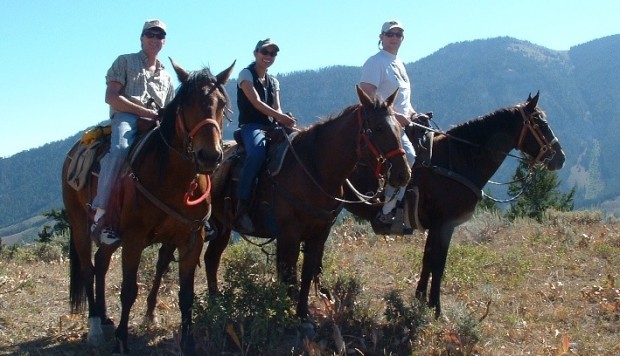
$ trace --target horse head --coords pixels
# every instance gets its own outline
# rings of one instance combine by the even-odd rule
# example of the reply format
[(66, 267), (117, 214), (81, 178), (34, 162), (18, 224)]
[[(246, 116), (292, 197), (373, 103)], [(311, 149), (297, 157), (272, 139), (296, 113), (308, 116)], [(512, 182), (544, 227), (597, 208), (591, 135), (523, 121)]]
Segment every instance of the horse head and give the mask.
[(208, 68), (194, 72), (188, 72), (179, 66), (170, 58), (173, 67), (181, 84), (175, 98), (179, 104), (176, 110), (176, 134), (183, 144), (186, 152), (194, 162), (197, 172), (207, 174), (213, 172), (221, 162), (223, 157), (222, 142), (222, 124), (230, 105), (230, 101), (224, 86), (228, 80), (234, 67), (235, 61), (231, 66), (214, 77)]
[(565, 160), (565, 154), (557, 138), (549, 125), (544, 112), (537, 106), (539, 98), (539, 91), (533, 98), (529, 94), (525, 103), (517, 106), (521, 114), (523, 121), (523, 125), (517, 146), (519, 150), (527, 155), (531, 158), (533, 164), (542, 163), (550, 170), (557, 170), (563, 167)]
[(376, 160), (375, 173), (378, 176), (386, 175), (388, 179), (388, 183), (395, 187), (405, 186), (408, 182), (411, 176), (411, 171), (406, 159), (402, 145), (401, 136), (401, 127), (395, 118), (392, 110), (392, 106), (398, 92), (398, 89), (384, 101), (377, 98), (371, 99), (358, 85), (357, 90), (358, 95), (361, 105), (358, 118), (361, 129), (361, 146), (365, 147), (370, 152), (372, 159)]

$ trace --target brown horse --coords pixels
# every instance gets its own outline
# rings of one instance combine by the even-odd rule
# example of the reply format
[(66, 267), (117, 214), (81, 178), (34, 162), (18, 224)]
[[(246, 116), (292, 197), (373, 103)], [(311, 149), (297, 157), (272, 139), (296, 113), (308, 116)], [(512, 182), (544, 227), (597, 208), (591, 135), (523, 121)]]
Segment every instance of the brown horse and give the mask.
[[(427, 235), (420, 278), (415, 294), (421, 299), (426, 299), (428, 280), (432, 276), (431, 288), (428, 302), (437, 316), (441, 313), (440, 300), (440, 287), (452, 234), (457, 226), (469, 220), (482, 196), (481, 191), (483, 187), (497, 170), (512, 149), (517, 149), (530, 159), (531, 164), (543, 164), (550, 170), (561, 169), (565, 160), (565, 155), (558, 141), (545, 118), (544, 112), (537, 106), (539, 95), (529, 97), (524, 103), (504, 108), (454, 127), (445, 133), (437, 133), (423, 150), (419, 151), (405, 198), (405, 217), (418, 229), (427, 231)], [(376, 182), (367, 179), (368, 169), (360, 166), (350, 178), (352, 185), (359, 191), (371, 191), (376, 188)], [(361, 204), (345, 204), (345, 208), (360, 217), (371, 221), (380, 207)], [(356, 199), (350, 190), (346, 190), (347, 199)]]
[[(152, 131), (136, 144), (117, 186), (120, 202), (118, 231), (122, 239), (122, 259), (123, 277), (121, 291), (122, 312), (116, 334), (117, 342), (114, 353), (128, 352), (127, 343), (129, 314), (137, 295), (137, 273), (143, 248), (156, 243), (165, 243), (179, 250), (179, 277), (180, 283), (179, 302), (181, 313), (181, 346), (185, 353), (195, 353), (191, 333), (191, 308), (194, 296), (194, 274), (200, 258), (204, 237), (204, 226), (211, 212), (209, 176), (222, 161), (221, 130), (222, 121), (230, 102), (224, 87), (235, 64), (214, 77), (207, 68), (194, 72), (187, 72), (170, 60), (181, 84), (174, 100), (160, 112), (161, 126)], [(101, 245), (95, 253), (94, 264), (91, 260), (92, 246), (89, 229), (93, 217), (88, 206), (96, 192), (96, 177), (91, 177), (91, 182), (78, 192), (67, 183), (68, 169), (71, 163), (68, 157), (63, 167), (63, 198), (71, 228), (70, 251), (70, 302), (73, 313), (81, 311), (87, 300), (89, 309), (89, 342), (98, 345), (104, 340), (100, 325), (112, 323), (107, 316), (105, 300), (105, 278), (112, 254), (117, 247)], [(79, 142), (70, 150), (69, 158), (78, 147)]]
[[(325, 243), (334, 222), (342, 207), (343, 185), (360, 159), (371, 162), (378, 175), (389, 174), (391, 185), (404, 186), (410, 179), (410, 169), (406, 161), (399, 134), (399, 126), (392, 113), (391, 108), (396, 92), (385, 101), (369, 98), (358, 86), (357, 91), (361, 105), (353, 105), (346, 108), (338, 115), (321, 121), (299, 132), (288, 144), (288, 152), (283, 160), (278, 174), (274, 175), (264, 170), (260, 173), (251, 206), (255, 229), (254, 236), (265, 238), (274, 237), (277, 242), (277, 269), (280, 280), (288, 286), (291, 297), (298, 298), (297, 315), (304, 320), (308, 315), (308, 298), (312, 278), (318, 274)], [(234, 144), (224, 155), (229, 158), (213, 173), (213, 214), (210, 220), (216, 227), (219, 235), (210, 242), (204, 256), (209, 291), (212, 295), (217, 293), (217, 272), (223, 252), (231, 238), (232, 207), (236, 207), (236, 185), (232, 179), (229, 171), (238, 159), (237, 148)], [(297, 285), (297, 264), (302, 241), (304, 255), (301, 276), (301, 285), (299, 291)]]

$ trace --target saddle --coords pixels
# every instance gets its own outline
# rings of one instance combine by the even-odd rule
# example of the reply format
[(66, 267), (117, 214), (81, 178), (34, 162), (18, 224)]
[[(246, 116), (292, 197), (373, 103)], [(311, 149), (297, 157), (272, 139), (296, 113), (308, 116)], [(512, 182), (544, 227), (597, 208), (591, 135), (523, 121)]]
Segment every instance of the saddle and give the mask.
[[(236, 130), (233, 134), (234, 140), (230, 140), (223, 142), (224, 156), (223, 161), (217, 169), (225, 179), (221, 180), (225, 186), (221, 188), (224, 192), (224, 209), (226, 217), (230, 221), (234, 220), (235, 212), (236, 188), (246, 157), (246, 152), (240, 136), (240, 130)], [(277, 175), (280, 171), (285, 157), (289, 150), (290, 144), (296, 136), (297, 132), (288, 132), (283, 129), (277, 128), (266, 130), (266, 135), (268, 139), (267, 152), (267, 156), (262, 170), (267, 172), (272, 177)], [(255, 184), (250, 201), (250, 215), (253, 221), (259, 211), (263, 214), (269, 216), (272, 214), (271, 207), (269, 202), (261, 202), (260, 204), (254, 199), (256, 186)], [(277, 236), (277, 227), (274, 219), (268, 219), (267, 227), (272, 231), (273, 236)]]
[(429, 165), (431, 161), (433, 144), (434, 131), (430, 130), (430, 121), (432, 118), (432, 112), (424, 114), (419, 114), (413, 115), (411, 119), (414, 125), (409, 125), (404, 129), (407, 135), (414, 147), (416, 154), (416, 160), (414, 163), (414, 169), (416, 166)]
[[(98, 125), (92, 128), (87, 129), (76, 144), (77, 147), (69, 157), (71, 161), (67, 171), (67, 183), (77, 191), (82, 190), (89, 180), (91, 175), (97, 175), (100, 168), (99, 161), (109, 152), (111, 131), (111, 125)], [(146, 136), (153, 132), (157, 123), (156, 121), (138, 120), (138, 136), (130, 150), (130, 160), (138, 149)]]
[[(266, 130), (266, 136), (268, 141), (267, 146), (267, 154), (265, 164), (265, 169), (271, 176), (275, 176), (280, 172), (284, 159), (292, 141), (293, 141), (298, 132), (289, 130), (282, 127), (277, 127)], [(246, 157), (245, 148), (242, 141), (240, 131), (242, 129), (236, 129), (233, 134), (233, 138), (237, 144), (236, 149), (236, 156), (235, 164), (233, 167), (233, 172), (232, 179), (237, 181), (242, 167)]]
[(67, 173), (67, 183), (77, 191), (81, 190), (89, 180), (91, 173), (97, 174), (99, 170), (99, 161), (105, 154), (109, 150), (111, 127), (109, 126), (99, 126), (86, 130), (81, 138), (76, 144), (76, 148), (73, 153), (69, 156), (70, 162)]

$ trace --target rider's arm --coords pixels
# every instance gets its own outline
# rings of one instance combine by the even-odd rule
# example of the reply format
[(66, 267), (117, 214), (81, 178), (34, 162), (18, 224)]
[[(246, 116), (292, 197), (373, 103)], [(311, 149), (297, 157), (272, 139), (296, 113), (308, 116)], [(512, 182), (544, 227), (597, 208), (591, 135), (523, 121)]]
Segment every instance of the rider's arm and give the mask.
[(286, 127), (292, 127), (295, 123), (294, 119), (287, 115), (282, 113), (280, 108), (279, 91), (276, 91), (274, 97), (274, 107), (271, 107), (262, 101), (256, 90), (250, 81), (245, 80), (240, 83), (239, 86), (242, 90), (252, 105), (258, 110), (265, 115), (273, 117), (279, 123)]
[(134, 114), (140, 117), (144, 117), (153, 119), (157, 118), (157, 112), (154, 110), (148, 109), (142, 106), (132, 102), (126, 97), (121, 94), (122, 84), (116, 81), (108, 81), (105, 96), (105, 102), (111, 106), (116, 111)]

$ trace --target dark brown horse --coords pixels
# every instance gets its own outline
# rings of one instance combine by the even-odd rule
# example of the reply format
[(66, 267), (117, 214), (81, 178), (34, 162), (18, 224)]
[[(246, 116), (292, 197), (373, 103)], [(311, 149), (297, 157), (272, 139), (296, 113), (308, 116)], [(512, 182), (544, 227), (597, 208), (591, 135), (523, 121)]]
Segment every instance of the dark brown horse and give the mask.
[[(550, 170), (561, 169), (565, 160), (565, 155), (558, 141), (545, 118), (543, 111), (537, 107), (539, 96), (529, 97), (524, 103), (504, 108), (454, 127), (445, 133), (436, 133), (425, 149), (419, 151), (405, 198), (406, 217), (416, 229), (427, 230), (427, 235), (420, 278), (415, 294), (421, 299), (426, 299), (428, 281), (432, 275), (429, 305), (435, 308), (436, 317), (440, 314), (440, 287), (452, 235), (456, 227), (470, 219), (481, 196), (482, 188), (497, 170), (512, 149), (517, 149), (530, 159), (532, 164), (543, 164)], [(367, 179), (368, 169), (361, 166), (349, 179), (358, 192), (373, 191), (376, 187), (376, 182)], [(380, 207), (361, 204), (345, 204), (345, 208), (360, 217), (371, 221)], [(348, 199), (356, 199), (348, 189), (346, 195)]]
[[(251, 208), (255, 229), (254, 236), (265, 238), (274, 237), (277, 242), (277, 269), (280, 280), (288, 286), (292, 298), (298, 297), (297, 315), (304, 320), (308, 315), (308, 298), (312, 278), (318, 274), (325, 243), (334, 222), (342, 207), (343, 185), (359, 161), (364, 160), (371, 163), (375, 169), (371, 175), (374, 180), (376, 174), (389, 174), (391, 185), (404, 186), (410, 178), (410, 170), (405, 159), (399, 134), (399, 127), (392, 113), (391, 108), (396, 92), (385, 101), (369, 98), (358, 86), (357, 91), (361, 105), (353, 105), (346, 108), (338, 115), (324, 120), (302, 130), (291, 141), (278, 174), (273, 175), (264, 170), (260, 173)], [(219, 235), (209, 243), (204, 258), (210, 294), (217, 294), (217, 272), (222, 254), (231, 237), (232, 207), (236, 207), (236, 185), (230, 177), (230, 166), (235, 165), (237, 148), (234, 144), (224, 155), (229, 158), (213, 173), (213, 214), (210, 220), (217, 228)], [(297, 263), (302, 241), (304, 254), (301, 275), (301, 285), (298, 291)]]
[[(121, 291), (122, 313), (116, 332), (117, 343), (114, 351), (118, 353), (128, 352), (127, 343), (129, 314), (137, 295), (137, 273), (143, 248), (156, 243), (164, 243), (179, 250), (179, 302), (181, 313), (181, 345), (184, 353), (194, 353), (193, 340), (191, 336), (191, 308), (194, 296), (194, 276), (204, 241), (204, 226), (210, 214), (211, 206), (208, 195), (210, 188), (209, 174), (214, 171), (223, 158), (221, 135), (222, 120), (230, 103), (224, 87), (235, 64), (216, 76), (206, 68), (200, 71), (188, 72), (171, 62), (181, 84), (174, 100), (160, 112), (161, 126), (147, 134), (143, 140), (137, 143), (116, 190), (120, 202), (118, 231), (122, 239), (122, 259), (123, 277)], [(81, 311), (87, 300), (89, 309), (89, 342), (100, 345), (103, 340), (101, 324), (111, 323), (107, 315), (105, 300), (105, 278), (112, 254), (117, 247), (101, 245), (95, 253), (94, 264), (91, 260), (92, 244), (89, 232), (92, 215), (88, 207), (96, 192), (96, 177), (91, 178), (91, 182), (78, 192), (66, 182), (71, 159), (67, 158), (63, 167), (63, 197), (71, 228), (70, 255), (71, 268), (70, 283), (70, 302), (73, 313)], [(78, 147), (78, 142), (69, 153), (70, 158)]]

